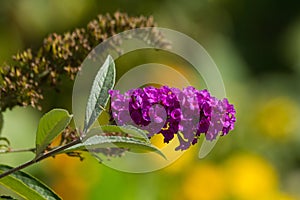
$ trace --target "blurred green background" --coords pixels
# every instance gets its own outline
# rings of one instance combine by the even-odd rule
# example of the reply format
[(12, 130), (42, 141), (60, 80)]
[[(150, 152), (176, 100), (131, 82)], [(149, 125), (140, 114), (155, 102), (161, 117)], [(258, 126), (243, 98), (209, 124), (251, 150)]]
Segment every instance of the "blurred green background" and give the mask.
[[(25, 170), (45, 182), (65, 199), (100, 199), (143, 200), (161, 199), (234, 200), (252, 200), (256, 199), (289, 200), (300, 199), (300, 134), (299, 130), (300, 74), (300, 2), (295, 0), (282, 1), (220, 0), (157, 0), (149, 1), (127, 0), (110, 1), (84, 0), (53, 0), (49, 1), (27, 0), (6, 1), (0, 1), (0, 63), (11, 60), (11, 55), (29, 47), (35, 48), (40, 46), (44, 37), (53, 32), (61, 33), (79, 27), (83, 27), (98, 14), (112, 13), (118, 10), (133, 15), (152, 15), (159, 26), (173, 29), (187, 34), (202, 44), (216, 63), (223, 77), (228, 98), (237, 108), (237, 121), (235, 130), (225, 137), (221, 138), (209, 156), (202, 160), (198, 159), (199, 144), (188, 150), (177, 162), (162, 170), (146, 174), (131, 174), (119, 172), (97, 163), (95, 159), (85, 154), (86, 158), (82, 163), (78, 159), (64, 156), (49, 159)], [(41, 113), (31, 108), (16, 108), (3, 114), (5, 122), (2, 134), (10, 139), (14, 148), (34, 147), (35, 131)], [(49, 94), (45, 107), (67, 107), (71, 112), (71, 95), (61, 94)], [(29, 152), (16, 155), (0, 155), (0, 162), (15, 166), (33, 157)]]

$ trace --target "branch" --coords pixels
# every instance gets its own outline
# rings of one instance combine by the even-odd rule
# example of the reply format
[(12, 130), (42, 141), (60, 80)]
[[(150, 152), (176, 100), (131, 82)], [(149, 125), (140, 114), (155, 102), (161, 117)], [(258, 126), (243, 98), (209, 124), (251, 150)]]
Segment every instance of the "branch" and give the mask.
[(27, 167), (36, 163), (49, 157), (53, 156), (66, 149), (74, 145), (81, 143), (81, 140), (79, 139), (77, 139), (63, 146), (58, 147), (50, 151), (45, 153), (40, 156), (35, 157), (34, 159), (23, 164), (17, 167), (7, 171), (1, 174), (0, 175), (0, 179), (5, 177), (13, 173), (21, 170)]

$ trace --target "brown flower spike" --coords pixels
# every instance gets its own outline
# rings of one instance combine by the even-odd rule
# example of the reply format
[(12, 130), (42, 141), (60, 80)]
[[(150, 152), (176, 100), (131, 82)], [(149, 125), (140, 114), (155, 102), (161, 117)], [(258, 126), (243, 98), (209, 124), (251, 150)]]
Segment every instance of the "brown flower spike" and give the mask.
[[(26, 106), (30, 105), (41, 110), (40, 102), (43, 98), (43, 90), (46, 88), (58, 89), (58, 84), (60, 80), (68, 78), (74, 80), (76, 73), (80, 70), (80, 66), (82, 62), (91, 50), (100, 43), (113, 35), (123, 31), (135, 28), (148, 27), (153, 27), (155, 24), (152, 17), (129, 17), (126, 13), (115, 12), (112, 16), (108, 14), (104, 15), (100, 15), (95, 19), (89, 22), (85, 28), (78, 28), (71, 32), (67, 32), (63, 34), (58, 34), (54, 33), (45, 38), (41, 47), (38, 50), (28, 49), (13, 56), (13, 60), (8, 64), (0, 65), (0, 112), (4, 112), (7, 108), (11, 109), (15, 106)], [(161, 46), (168, 45), (162, 40), (158, 39)], [(158, 33), (153, 36), (160, 38)]]

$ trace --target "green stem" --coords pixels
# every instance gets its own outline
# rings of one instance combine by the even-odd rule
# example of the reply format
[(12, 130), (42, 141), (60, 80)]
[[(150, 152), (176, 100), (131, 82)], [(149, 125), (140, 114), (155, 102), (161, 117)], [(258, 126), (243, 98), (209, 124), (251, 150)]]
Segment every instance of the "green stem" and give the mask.
[(1, 151), (0, 149), (0, 154), (13, 153), (27, 152), (31, 152), (35, 153), (35, 148), (26, 148), (22, 149), (9, 149)]
[(5, 177), (13, 173), (21, 170), (42, 160), (55, 155), (64, 150), (68, 148), (73, 146), (74, 145), (81, 143), (81, 140), (79, 139), (77, 139), (63, 146), (60, 146), (50, 151), (35, 157), (34, 159), (23, 164), (17, 167), (11, 169), (1, 174), (0, 175), (0, 179)]

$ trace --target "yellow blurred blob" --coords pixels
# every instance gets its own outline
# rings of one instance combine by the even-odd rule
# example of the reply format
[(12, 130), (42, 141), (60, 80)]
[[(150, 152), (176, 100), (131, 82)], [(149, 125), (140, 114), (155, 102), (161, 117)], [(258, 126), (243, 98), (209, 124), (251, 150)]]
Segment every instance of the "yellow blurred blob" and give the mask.
[(196, 158), (197, 160), (197, 156), (196, 152), (197, 148), (193, 146), (192, 145), (189, 149), (184, 152), (184, 154), (173, 163), (165, 168), (163, 170), (170, 173), (180, 173), (189, 166), (193, 165), (192, 164), (193, 159)]
[(93, 165), (95, 161), (93, 157), (92, 157), (87, 154), (84, 155), (85, 160), (81, 162), (78, 158), (71, 157), (64, 154), (61, 154), (52, 159), (45, 160), (45, 169), (47, 166), (47, 172), (51, 177), (51, 186), (55, 192), (57, 192), (63, 199), (68, 200), (68, 199), (73, 200), (78, 200), (87, 199), (90, 187), (98, 180), (99, 176), (99, 169), (98, 165)]
[(78, 160), (80, 159), (72, 158), (64, 154), (55, 157), (55, 159), (49, 159), (45, 161), (49, 172), (53, 175), (53, 183), (52, 188), (64, 199), (80, 200), (85, 198), (87, 190), (87, 183), (80, 174), (80, 170), (78, 168), (81, 163), (83, 163)]
[(184, 180), (183, 191), (184, 198), (180, 199), (195, 200), (219, 200), (223, 198), (226, 193), (226, 186), (222, 170), (213, 164), (208, 163), (204, 163), (197, 166), (190, 170), (186, 175), (186, 179)]
[(161, 134), (155, 134), (150, 140), (153, 145), (161, 149), (162, 148), (166, 146), (167, 144), (168, 143), (164, 143), (164, 136)]
[(278, 191), (278, 180), (277, 175), (275, 170), (268, 162), (261, 158), (257, 156), (244, 154), (240, 154), (232, 157), (226, 162), (225, 167), (224, 174), (225, 172), (227, 177), (228, 183), (228, 188), (230, 193), (235, 197), (240, 200), (245, 200), (262, 199), (266, 200), (277, 199), (273, 197)]
[(88, 188), (86, 183), (82, 179), (69, 176), (61, 178), (61, 181), (57, 181), (54, 186), (53, 189), (63, 198), (61, 199), (70, 200), (78, 200), (87, 199), (87, 193), (86, 195), (87, 188)]
[[(272, 200), (299, 200), (299, 199), (290, 195), (280, 192), (278, 192), (274, 191), (274, 192), (267, 195), (265, 195), (261, 197), (256, 197), (256, 199)], [(246, 198), (249, 199), (251, 198)]]
[(278, 196), (274, 199), (277, 200), (297, 200), (297, 198), (284, 193), (280, 193), (276, 195)]
[(270, 100), (260, 108), (257, 116), (258, 126), (263, 133), (275, 139), (281, 140), (287, 137), (297, 128), (297, 124), (299, 117), (299, 109), (296, 103), (291, 99), (287, 97), (279, 97)]

